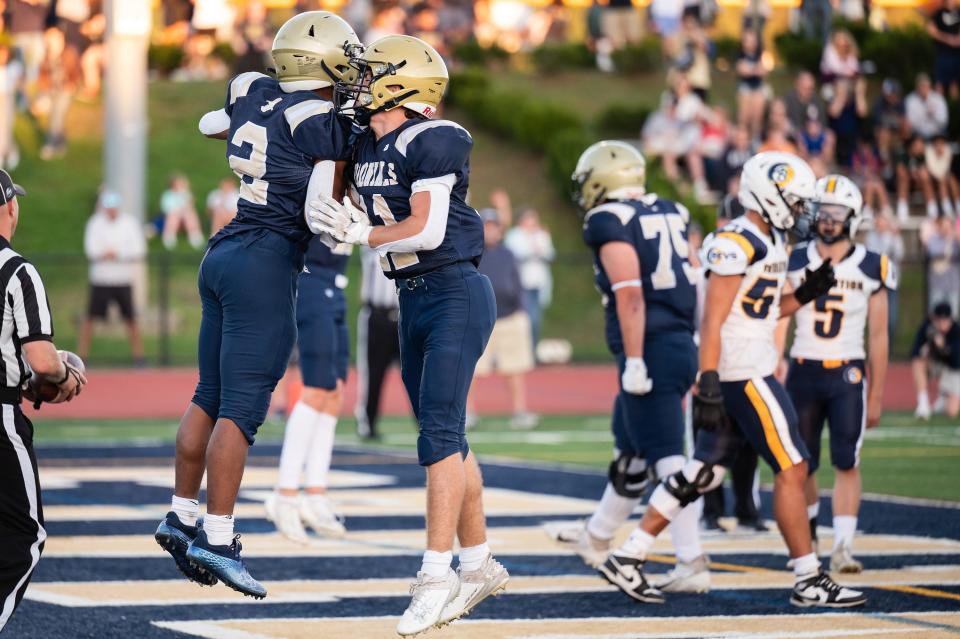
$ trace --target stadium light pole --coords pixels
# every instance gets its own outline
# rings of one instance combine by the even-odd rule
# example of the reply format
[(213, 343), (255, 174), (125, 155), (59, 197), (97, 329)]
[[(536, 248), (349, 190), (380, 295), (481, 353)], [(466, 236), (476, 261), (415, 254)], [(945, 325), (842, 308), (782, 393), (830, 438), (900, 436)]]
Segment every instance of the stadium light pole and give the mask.
[(104, 169), (106, 185), (121, 196), (125, 211), (143, 221), (145, 217), (147, 129), (147, 55), (152, 16), (150, 0), (107, 0), (105, 4), (106, 34), (105, 95), (104, 126), (105, 136)]

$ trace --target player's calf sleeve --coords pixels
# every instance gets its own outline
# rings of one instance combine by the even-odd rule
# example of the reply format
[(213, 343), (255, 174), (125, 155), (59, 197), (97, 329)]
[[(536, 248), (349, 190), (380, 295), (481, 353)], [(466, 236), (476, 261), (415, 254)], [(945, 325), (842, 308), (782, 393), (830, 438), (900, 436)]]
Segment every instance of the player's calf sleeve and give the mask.
[(328, 475), (331, 462), (337, 420), (336, 416), (321, 412), (314, 425), (312, 438), (306, 463), (305, 487), (327, 487)]
[[(677, 559), (682, 562), (690, 562), (703, 554), (699, 536), (699, 521), (702, 510), (702, 500), (696, 500), (691, 504), (680, 511), (672, 520), (669, 526), (669, 530)], [(682, 470), (687, 460), (682, 455), (674, 455), (657, 461), (654, 468), (658, 477), (666, 477)]]
[(315, 426), (322, 414), (300, 400), (292, 410), (286, 425), (280, 460), (277, 487), (281, 489), (297, 490), (300, 486), (300, 477), (310, 452)]
[(683, 508), (692, 503), (702, 494), (715, 488), (721, 484), (726, 471), (724, 467), (705, 464), (698, 460), (694, 459), (686, 462), (682, 470), (666, 477), (659, 483), (649, 501), (649, 506), (654, 507), (666, 520), (673, 521)]

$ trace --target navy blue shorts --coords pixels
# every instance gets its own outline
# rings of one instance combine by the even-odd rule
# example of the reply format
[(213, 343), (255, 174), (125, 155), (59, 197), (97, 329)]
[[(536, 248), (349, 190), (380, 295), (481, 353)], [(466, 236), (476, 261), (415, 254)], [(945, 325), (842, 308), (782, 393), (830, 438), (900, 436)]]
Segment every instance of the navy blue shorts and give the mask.
[[(650, 466), (668, 456), (684, 454), (684, 440), (685, 422), (682, 407), (683, 398), (694, 382), (698, 365), (697, 350), (691, 334), (683, 332), (658, 333), (646, 339), (644, 346), (644, 359), (654, 386), (649, 394), (641, 395), (630, 394), (621, 390), (615, 401), (612, 426), (616, 446), (621, 453), (644, 457)], [(619, 376), (623, 373), (626, 359), (623, 354), (617, 354)]]
[(471, 262), (458, 262), (409, 280), (398, 279), (400, 314), (399, 324), (401, 375), (419, 425), (418, 456), (421, 465), (428, 466), (458, 452), (465, 457), (469, 450), (465, 435), (466, 400), (476, 365), (486, 346), (496, 319), (496, 305), (492, 287), (488, 278), (480, 273)]
[(730, 468), (745, 439), (776, 473), (799, 464), (808, 459), (809, 455), (798, 430), (797, 415), (785, 390), (773, 376), (754, 378), (750, 380), (721, 383), (725, 407), (728, 418), (726, 424), (715, 431), (699, 431), (694, 457), (704, 463)]
[(943, 84), (945, 87), (953, 83), (960, 83), (960, 52), (952, 51), (954, 52), (939, 51), (935, 53), (934, 61), (933, 78), (935, 83)]
[(346, 321), (346, 299), (343, 291), (335, 286), (333, 277), (304, 272), (299, 275), (296, 314), (299, 363), (304, 386), (334, 391), (338, 380), (346, 380), (350, 355), (349, 332)]
[(208, 250), (200, 266), (198, 281), (202, 312), (198, 344), (199, 379), (192, 401), (214, 419), (225, 418), (234, 421), (251, 444), (266, 415), (274, 388), (284, 373), (296, 337), (295, 302), (297, 278), (303, 263), (303, 249), (282, 236), (266, 229), (260, 229), (222, 238)]
[(786, 382), (786, 388), (793, 402), (799, 417), (799, 431), (810, 453), (809, 472), (813, 472), (819, 467), (822, 431), (826, 420), (829, 424), (831, 464), (841, 470), (849, 470), (859, 465), (859, 454), (866, 426), (864, 364), (863, 360), (854, 360), (829, 368), (824, 367), (823, 362), (807, 360), (800, 361), (792, 360)]

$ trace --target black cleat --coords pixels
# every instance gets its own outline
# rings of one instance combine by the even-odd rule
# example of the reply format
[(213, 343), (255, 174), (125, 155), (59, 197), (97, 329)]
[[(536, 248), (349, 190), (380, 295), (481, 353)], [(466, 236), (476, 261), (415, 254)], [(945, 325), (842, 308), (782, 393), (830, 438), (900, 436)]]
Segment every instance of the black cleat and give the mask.
[(862, 606), (866, 603), (867, 599), (864, 593), (841, 586), (832, 580), (828, 573), (822, 571), (801, 581), (795, 583), (790, 602), (793, 606), (805, 607), (849, 608)]
[(190, 580), (202, 585), (209, 586), (217, 584), (217, 578), (211, 574), (205, 573), (194, 567), (186, 558), (186, 552), (189, 545), (198, 534), (199, 526), (189, 526), (182, 523), (174, 512), (170, 511), (159, 525), (155, 533), (155, 541), (173, 557), (180, 572)]
[(611, 584), (617, 587), (628, 596), (637, 601), (645, 603), (664, 603), (665, 599), (662, 592), (650, 585), (642, 571), (644, 561), (633, 557), (611, 554), (607, 559), (598, 569), (601, 575)]

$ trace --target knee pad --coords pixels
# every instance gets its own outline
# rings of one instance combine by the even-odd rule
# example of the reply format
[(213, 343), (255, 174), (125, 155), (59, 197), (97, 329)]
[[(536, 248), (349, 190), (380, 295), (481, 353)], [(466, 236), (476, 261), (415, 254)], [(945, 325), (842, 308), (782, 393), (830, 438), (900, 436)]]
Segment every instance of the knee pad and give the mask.
[(680, 503), (683, 508), (697, 499), (700, 495), (721, 485), (726, 471), (724, 467), (707, 464), (695, 459), (686, 463), (682, 470), (671, 475), (663, 480), (664, 489)]
[(644, 458), (637, 456), (622, 453), (609, 465), (608, 476), (609, 482), (617, 494), (625, 498), (636, 499), (641, 499), (649, 482), (649, 470)]

